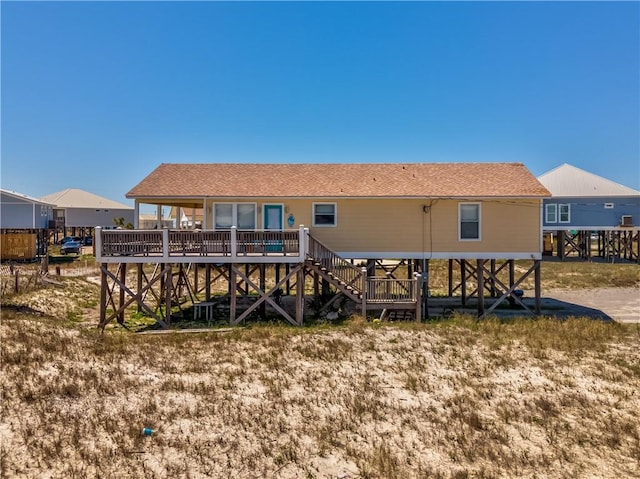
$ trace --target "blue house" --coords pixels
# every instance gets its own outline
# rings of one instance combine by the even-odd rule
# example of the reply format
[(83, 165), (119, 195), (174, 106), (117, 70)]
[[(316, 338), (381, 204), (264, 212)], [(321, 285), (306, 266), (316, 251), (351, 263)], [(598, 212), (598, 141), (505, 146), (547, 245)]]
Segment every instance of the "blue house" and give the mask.
[(640, 220), (640, 192), (566, 163), (539, 176), (538, 179), (551, 193), (553, 197), (544, 199), (542, 219), (545, 236), (544, 245), (545, 254), (552, 253), (551, 238), (556, 242), (558, 256), (563, 258), (574, 253), (583, 258), (590, 258), (595, 249), (597, 256), (612, 258), (616, 257), (634, 260), (638, 259)]

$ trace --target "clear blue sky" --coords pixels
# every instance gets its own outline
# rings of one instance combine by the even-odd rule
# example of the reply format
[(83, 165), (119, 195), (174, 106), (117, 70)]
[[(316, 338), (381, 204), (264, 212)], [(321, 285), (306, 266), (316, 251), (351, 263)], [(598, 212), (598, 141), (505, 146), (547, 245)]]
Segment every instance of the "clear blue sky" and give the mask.
[(565, 162), (640, 190), (640, 4), (636, 2), (73, 2), (1, 2), (1, 187), (38, 197), (67, 188), (78, 188), (131, 205), (123, 195), (162, 162), (440, 162), (523, 161), (536, 177)]

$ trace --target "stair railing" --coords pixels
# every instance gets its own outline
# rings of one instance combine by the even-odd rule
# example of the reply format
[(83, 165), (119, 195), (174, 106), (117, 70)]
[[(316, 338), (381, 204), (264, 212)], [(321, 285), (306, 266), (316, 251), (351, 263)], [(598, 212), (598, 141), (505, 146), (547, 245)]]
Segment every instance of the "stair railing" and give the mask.
[(341, 257), (311, 235), (308, 235), (309, 245), (307, 253), (308, 258), (332, 274), (335, 279), (352, 288), (356, 294), (362, 289), (362, 269)]

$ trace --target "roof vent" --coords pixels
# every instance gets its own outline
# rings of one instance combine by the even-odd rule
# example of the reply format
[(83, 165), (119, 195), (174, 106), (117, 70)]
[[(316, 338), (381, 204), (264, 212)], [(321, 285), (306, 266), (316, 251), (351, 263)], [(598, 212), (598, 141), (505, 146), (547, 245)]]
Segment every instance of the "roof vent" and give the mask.
[(631, 215), (623, 215), (621, 218), (621, 226), (626, 226), (628, 227), (633, 226), (633, 222), (632, 217)]

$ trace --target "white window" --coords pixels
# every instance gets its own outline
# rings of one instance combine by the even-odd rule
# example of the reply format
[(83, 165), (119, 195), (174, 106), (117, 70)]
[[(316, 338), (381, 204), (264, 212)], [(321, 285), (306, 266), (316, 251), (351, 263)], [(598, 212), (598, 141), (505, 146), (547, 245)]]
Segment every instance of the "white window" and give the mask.
[(570, 204), (560, 204), (558, 205), (559, 209), (559, 222), (562, 223), (569, 223), (570, 221)]
[(480, 240), (480, 220), (481, 218), (480, 203), (459, 203), (459, 240)]
[(545, 215), (545, 219), (546, 223), (557, 223), (557, 205), (555, 204), (547, 204), (545, 208), (546, 208)]
[(214, 229), (228, 229), (235, 225), (239, 229), (248, 230), (252, 230), (256, 228), (256, 213), (257, 209), (255, 203), (216, 203), (214, 206)]
[(333, 227), (337, 226), (337, 207), (335, 203), (313, 203), (313, 227)]
[(239, 229), (251, 229), (251, 230), (256, 228), (256, 205), (249, 203), (241, 203), (236, 205), (237, 211), (236, 210), (237, 219), (236, 224)]

